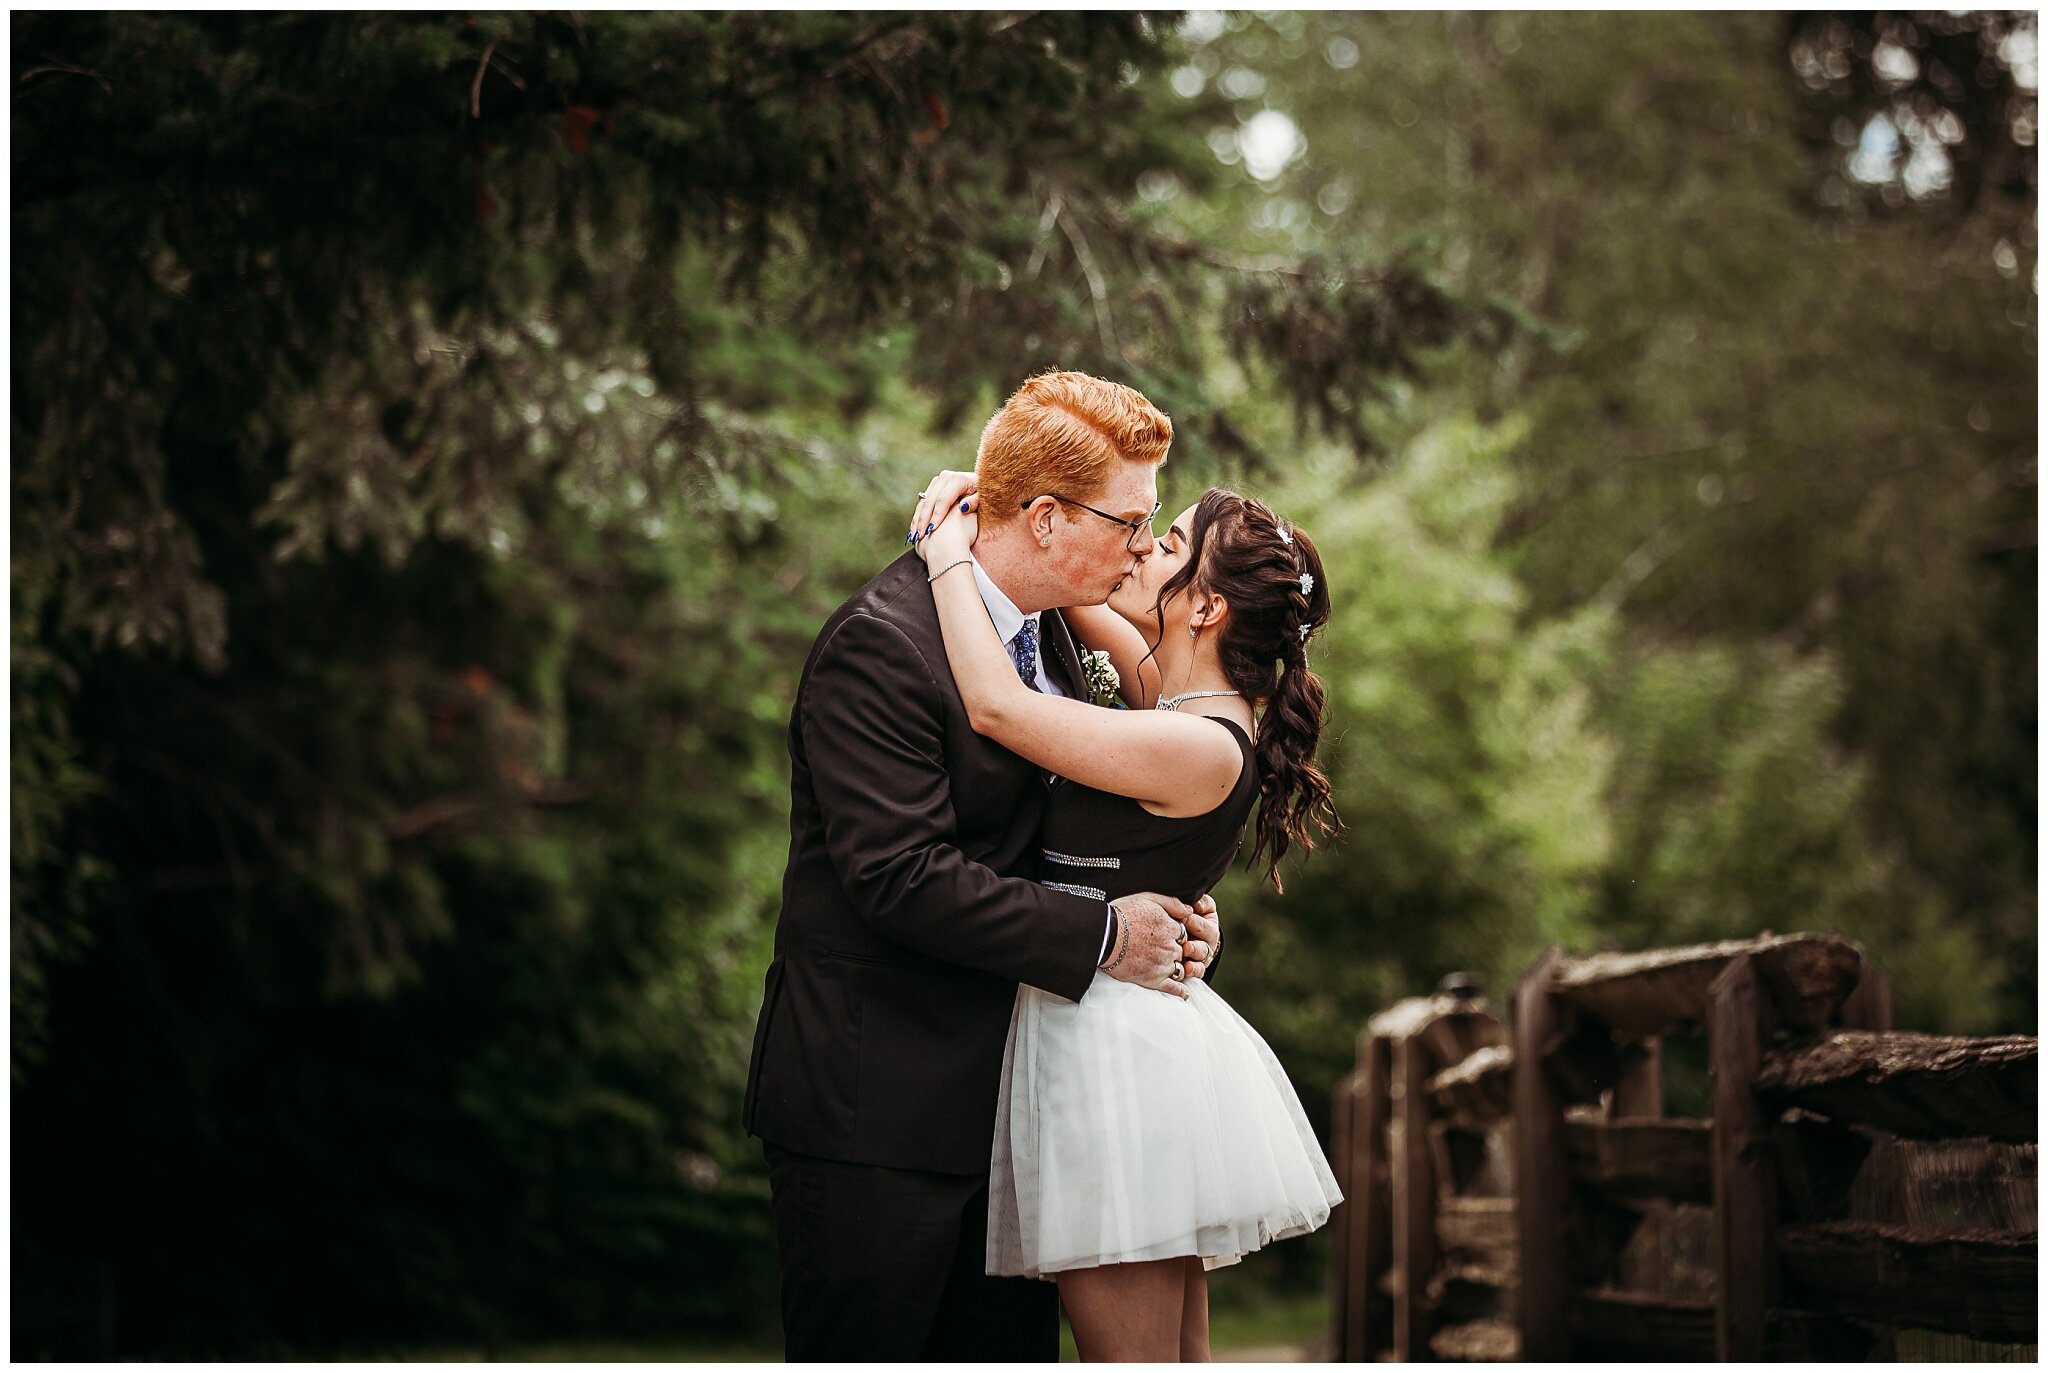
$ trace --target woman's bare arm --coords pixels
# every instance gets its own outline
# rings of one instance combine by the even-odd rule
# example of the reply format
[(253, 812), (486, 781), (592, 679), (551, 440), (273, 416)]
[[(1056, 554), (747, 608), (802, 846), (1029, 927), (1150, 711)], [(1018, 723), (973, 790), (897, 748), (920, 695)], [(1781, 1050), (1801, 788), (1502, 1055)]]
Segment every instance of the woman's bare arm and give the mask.
[(975, 518), (954, 512), (943, 522), (941, 534), (920, 543), (930, 567), (941, 570), (931, 584), (951, 668), (973, 729), (1041, 767), (1092, 788), (1145, 801), (1176, 815), (1204, 814), (1227, 798), (1243, 768), (1243, 756), (1229, 733), (1195, 717), (1151, 710), (1114, 711), (1026, 688), (988, 616), (969, 565), (961, 561), (977, 528)]

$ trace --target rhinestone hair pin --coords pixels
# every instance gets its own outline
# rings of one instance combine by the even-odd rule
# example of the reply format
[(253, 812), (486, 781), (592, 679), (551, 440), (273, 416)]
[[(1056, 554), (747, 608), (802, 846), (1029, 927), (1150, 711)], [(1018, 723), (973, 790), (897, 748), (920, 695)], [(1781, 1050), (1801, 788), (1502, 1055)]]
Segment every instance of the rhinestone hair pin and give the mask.
[(1303, 572), (1299, 578), (1301, 592), (1305, 597), (1312, 593), (1315, 583), (1315, 579), (1311, 573)]

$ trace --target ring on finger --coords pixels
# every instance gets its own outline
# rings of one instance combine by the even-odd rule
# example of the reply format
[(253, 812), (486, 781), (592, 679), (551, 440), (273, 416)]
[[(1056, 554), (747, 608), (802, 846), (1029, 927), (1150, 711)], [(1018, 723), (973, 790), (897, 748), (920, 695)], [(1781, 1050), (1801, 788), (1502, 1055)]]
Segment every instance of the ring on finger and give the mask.
[(1174, 981), (1183, 981), (1186, 975), (1186, 963), (1181, 960), (1175, 960), (1171, 976)]

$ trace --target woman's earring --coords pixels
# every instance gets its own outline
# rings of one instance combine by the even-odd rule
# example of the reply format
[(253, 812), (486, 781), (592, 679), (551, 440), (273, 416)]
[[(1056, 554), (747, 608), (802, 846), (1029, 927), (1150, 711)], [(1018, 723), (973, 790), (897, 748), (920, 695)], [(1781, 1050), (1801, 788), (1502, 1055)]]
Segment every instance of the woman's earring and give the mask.
[(1191, 644), (1198, 636), (1200, 626), (1197, 622), (1191, 621), (1189, 629)]

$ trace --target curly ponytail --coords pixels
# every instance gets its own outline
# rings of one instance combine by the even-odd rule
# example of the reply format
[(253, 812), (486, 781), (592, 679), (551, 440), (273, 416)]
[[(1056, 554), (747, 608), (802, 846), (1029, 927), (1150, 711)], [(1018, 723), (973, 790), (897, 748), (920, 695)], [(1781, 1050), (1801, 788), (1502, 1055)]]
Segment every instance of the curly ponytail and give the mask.
[(1330, 600), (1319, 555), (1308, 534), (1283, 522), (1259, 500), (1214, 487), (1196, 503), (1188, 564), (1161, 589), (1160, 606), (1190, 583), (1224, 597), (1230, 609), (1220, 628), (1219, 662), (1230, 681), (1259, 711), (1255, 750), (1261, 796), (1250, 866), (1265, 858), (1269, 882), (1280, 892), (1279, 864), (1292, 846), (1311, 853), (1317, 833), (1327, 836), (1339, 829), (1327, 778), (1315, 762), (1327, 702), (1323, 685), (1307, 664), (1307, 640), (1329, 620)]
[(1290, 846), (1297, 843), (1305, 854), (1315, 848), (1314, 831), (1328, 836), (1338, 828), (1329, 781), (1315, 760), (1324, 718), (1325, 692), (1322, 683), (1298, 652), (1293, 660), (1283, 664), (1277, 685), (1262, 714), (1256, 750), (1260, 774), (1261, 800), (1252, 862), (1263, 853), (1269, 856), (1268, 877), (1277, 892), (1283, 890), (1277, 867)]

